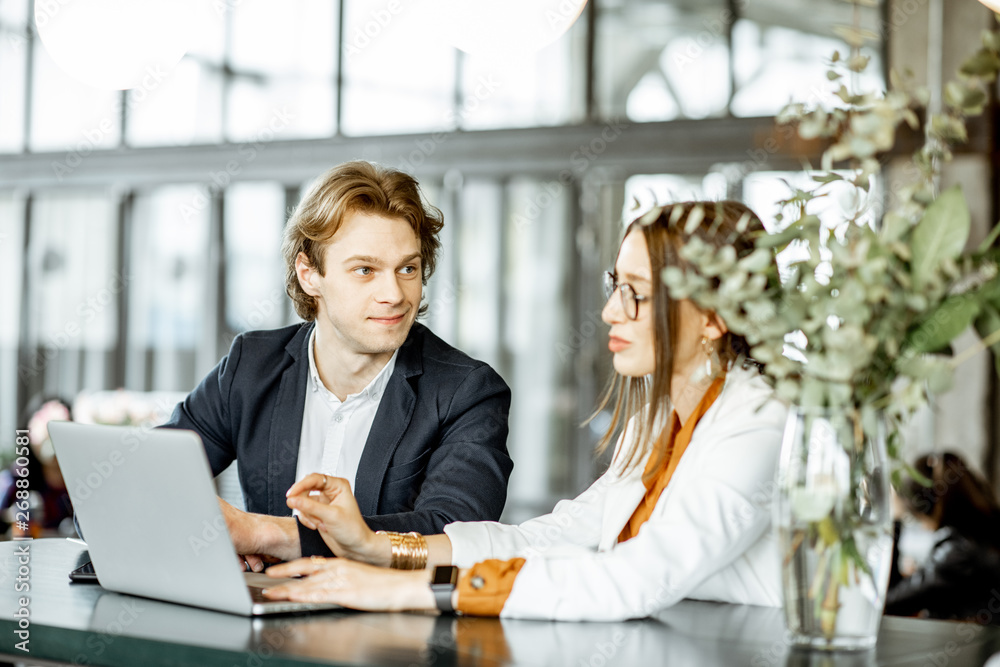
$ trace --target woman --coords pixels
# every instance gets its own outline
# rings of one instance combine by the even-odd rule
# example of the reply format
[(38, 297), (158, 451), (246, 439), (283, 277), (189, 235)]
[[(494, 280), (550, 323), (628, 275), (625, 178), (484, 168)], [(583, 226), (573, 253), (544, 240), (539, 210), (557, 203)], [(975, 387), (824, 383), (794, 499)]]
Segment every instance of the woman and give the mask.
[[(8, 525), (15, 524), (13, 535), (39, 537), (43, 530), (57, 531), (64, 535), (72, 535), (74, 531), (72, 523), (72, 506), (48, 434), (47, 425), (49, 421), (72, 421), (72, 412), (68, 402), (60, 398), (46, 398), (37, 396), (28, 403), (22, 423), (27, 423), (29, 447), (25, 452), (27, 474), (24, 478), (16, 463), (0, 473), (0, 532), (5, 532)], [(29, 530), (16, 528), (16, 512), (12, 509), (16, 501), (17, 479), (28, 479), (30, 514)]]
[[(271, 588), (267, 594), (274, 599), (329, 600), (352, 608), (376, 610), (434, 609), (429, 570), (410, 572), (371, 566), (411, 566), (454, 564), (462, 568), (454, 595), (438, 595), (439, 609), (448, 610), (449, 602), (462, 613), (510, 617), (576, 620), (607, 620), (643, 617), (686, 597), (771, 606), (780, 605), (779, 555), (771, 531), (768, 499), (786, 414), (753, 365), (745, 367), (746, 341), (728, 331), (723, 321), (686, 300), (672, 300), (659, 277), (666, 266), (688, 268), (680, 253), (690, 235), (718, 248), (730, 244), (739, 258), (753, 251), (752, 234), (763, 233), (760, 221), (747, 207), (735, 202), (689, 202), (655, 210), (628, 225), (613, 271), (606, 277), (608, 300), (601, 317), (609, 326), (616, 376), (599, 410), (614, 399), (613, 419), (600, 447), (607, 447), (621, 429), (610, 469), (577, 499), (560, 501), (552, 513), (513, 527), (491, 522), (454, 523), (445, 528), (445, 535), (426, 536), (372, 533), (363, 522), (346, 481), (313, 474), (296, 483), (288, 492), (288, 505), (301, 513), (301, 520), (321, 532), (337, 559), (302, 559), (268, 569), (272, 576), (308, 575), (303, 579)], [(686, 229), (703, 213), (703, 220), (689, 233)]]
[[(958, 455), (949, 452), (920, 457), (914, 464), (914, 468), (933, 483), (927, 487), (910, 478), (900, 487), (899, 496), (907, 510), (934, 534), (934, 545), (927, 561), (908, 577), (898, 576), (898, 566), (894, 563), (885, 609), (888, 614), (977, 621), (980, 612), (991, 612), (987, 608), (996, 590), (1000, 590), (1000, 507), (990, 485), (972, 471)], [(1000, 615), (988, 613), (990, 623), (1000, 624)], [(894, 561), (898, 560), (898, 551), (894, 551)]]

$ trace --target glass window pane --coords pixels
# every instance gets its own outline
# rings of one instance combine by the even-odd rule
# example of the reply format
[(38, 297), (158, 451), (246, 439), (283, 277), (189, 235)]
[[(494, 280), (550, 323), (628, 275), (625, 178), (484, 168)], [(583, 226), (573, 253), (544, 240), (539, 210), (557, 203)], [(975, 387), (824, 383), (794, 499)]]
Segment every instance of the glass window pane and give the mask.
[(117, 262), (116, 209), (110, 195), (86, 192), (60, 193), (41, 193), (33, 200), (31, 256), (32, 270), (30, 326), (34, 339), (43, 345), (58, 348), (112, 349), (117, 339), (117, 295), (121, 292), (125, 278), (116, 271)]
[[(252, 139), (266, 126), (283, 138), (328, 136), (334, 133), (337, 14), (337, 3), (300, 0), (283, 2), (280, 11), (275, 11), (274, 3), (263, 0), (247, 0), (232, 8), (230, 65), (236, 74), (228, 99), (227, 137), (234, 141)], [(283, 112), (276, 121), (276, 110)]]
[(127, 99), (127, 142), (133, 146), (200, 144), (218, 142), (221, 138), (221, 105), (222, 83), (218, 69), (204, 66), (188, 55), (176, 66), (162, 82), (150, 88), (140, 87), (129, 91)]
[(334, 135), (335, 126), (334, 97), (332, 84), (326, 80), (314, 81), (273, 81), (266, 83), (257, 83), (242, 76), (234, 79), (229, 89), (227, 112), (227, 140), (234, 142), (252, 142), (309, 137), (322, 137)]
[(3, 93), (0, 97), (0, 152), (21, 152), (24, 148), (24, 124), (26, 68), (28, 41), (27, 0), (15, 0), (11, 2), (0, 2), (0, 89)]
[(625, 186), (625, 201), (622, 217), (622, 223), (627, 224), (652, 207), (673, 202), (696, 200), (725, 200), (727, 191), (725, 178), (719, 172), (706, 175), (642, 174), (634, 175), (627, 180)]
[[(18, 366), (18, 339), (22, 290), (22, 271), (24, 267), (23, 239), (24, 199), (11, 191), (0, 192), (0, 286), (0, 313), (5, 313), (0, 319), (0, 428), (9, 433), (23, 425), (15, 425), (19, 379)], [(1, 452), (7, 445), (0, 445)]]
[(350, 135), (394, 134), (451, 128), (455, 126), (454, 92), (455, 86), (456, 50), (441, 39), (427, 39), (432, 33), (418, 9), (400, 2), (403, 9), (395, 14), (389, 12), (385, 0), (348, 0), (345, 6), (343, 132)]
[(224, 233), (226, 245), (226, 318), (229, 330), (237, 332), (280, 327), (284, 324), (287, 297), (284, 288), (285, 267), (281, 254), (282, 231), (285, 220), (285, 189), (275, 183), (243, 183), (232, 186), (225, 193)]
[(502, 191), (497, 183), (485, 181), (467, 182), (461, 194), (458, 237), (459, 257), (459, 298), (458, 347), (475, 358), (483, 360), (497, 368), (499, 360), (500, 308), (500, 254), (497, 250), (501, 243), (502, 233), (500, 216)]
[(460, 262), (459, 249), (456, 244), (457, 232), (457, 218), (453, 212), (454, 193), (452, 189), (443, 187), (441, 183), (424, 179), (420, 185), (425, 200), (440, 210), (444, 220), (444, 226), (439, 235), (441, 246), (436, 263), (435, 272), (426, 285), (423, 292), (428, 308), (426, 316), (422, 321), (437, 335), (450, 344), (457, 345), (457, 319), (458, 299), (460, 292), (457, 271)]
[[(812, 0), (803, 11), (789, 12), (783, 9), (784, 4), (771, 0), (746, 4), (744, 17), (733, 26), (734, 74), (736, 89), (731, 105), (732, 114), (744, 117), (775, 115), (790, 101), (841, 107), (843, 103), (833, 94), (840, 84), (828, 82), (826, 75), (830, 58), (836, 49), (845, 57), (851, 48), (832, 32), (832, 26), (851, 24), (853, 7), (846, 3)], [(882, 72), (881, 43), (864, 50), (872, 59), (866, 71), (857, 81), (858, 90), (881, 91), (885, 86)], [(874, 8), (861, 8), (860, 13), (863, 28), (878, 33), (879, 11)]]
[[(565, 385), (585, 341), (600, 333), (593, 320), (579, 331), (570, 326), (570, 259), (573, 246), (567, 226), (571, 191), (557, 181), (543, 182), (516, 178), (508, 188), (510, 217), (506, 222), (505, 308), (503, 344), (512, 362), (506, 374), (512, 392), (510, 445), (512, 458), (517, 461), (510, 485), (511, 498), (518, 503), (542, 506), (554, 497), (573, 492), (569, 478), (572, 468), (568, 446), (575, 427), (572, 401), (567, 400), (574, 390)], [(581, 340), (572, 338), (577, 332)]]
[(584, 92), (585, 80), (586, 19), (576, 21), (569, 32), (541, 51), (525, 54), (514, 51), (501, 58), (463, 55), (463, 99), (458, 111), (458, 126), (467, 129), (484, 129), (554, 125), (580, 122), (585, 114)]
[(625, 117), (637, 121), (660, 121), (678, 118), (705, 118), (725, 115), (730, 93), (729, 49), (725, 23), (721, 18), (729, 14), (729, 3), (724, 0), (712, 0), (696, 4), (656, 2), (624, 2), (620, 0), (598, 0), (598, 22), (596, 72), (600, 112), (606, 117)]
[(133, 146), (201, 144), (219, 142), (222, 137), (222, 68), (225, 39), (225, 24), (228, 4), (223, 2), (194, 3), (198, 18), (192, 28), (192, 42), (185, 57), (161, 79), (153, 79), (128, 92), (127, 102), (126, 141)]
[(104, 386), (108, 379), (111, 354), (118, 342), (118, 298), (128, 278), (117, 271), (117, 203), (108, 193), (97, 191), (39, 192), (32, 201), (30, 246), (28, 250), (29, 274), (33, 277), (28, 286), (27, 340), (22, 341), (29, 356), (18, 372), (22, 387), (30, 394), (42, 392), (71, 396), (85, 386)]
[(196, 383), (195, 352), (203, 330), (205, 293), (211, 287), (208, 251), (210, 202), (204, 188), (196, 186), (168, 186), (135, 197), (132, 231), (132, 279), (128, 314), (129, 320), (128, 359), (126, 370), (126, 387), (136, 389), (178, 391), (189, 391)]
[(93, 149), (115, 147), (120, 141), (120, 91), (99, 90), (77, 81), (58, 67), (48, 54), (40, 40), (36, 40), (34, 51), (34, 71), (30, 149), (36, 151), (66, 149), (70, 151), (63, 162), (68, 169), (76, 168)]

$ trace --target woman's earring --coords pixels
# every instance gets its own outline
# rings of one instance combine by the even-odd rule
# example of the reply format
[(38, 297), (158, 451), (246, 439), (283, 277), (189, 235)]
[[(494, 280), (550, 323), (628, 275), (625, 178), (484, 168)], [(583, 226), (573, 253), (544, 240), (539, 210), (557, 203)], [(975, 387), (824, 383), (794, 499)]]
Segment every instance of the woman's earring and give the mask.
[(706, 378), (713, 379), (719, 375), (722, 369), (720, 359), (715, 349), (713, 341), (707, 337), (703, 337), (701, 340), (702, 347), (706, 355), (706, 359), (704, 367), (704, 375)]

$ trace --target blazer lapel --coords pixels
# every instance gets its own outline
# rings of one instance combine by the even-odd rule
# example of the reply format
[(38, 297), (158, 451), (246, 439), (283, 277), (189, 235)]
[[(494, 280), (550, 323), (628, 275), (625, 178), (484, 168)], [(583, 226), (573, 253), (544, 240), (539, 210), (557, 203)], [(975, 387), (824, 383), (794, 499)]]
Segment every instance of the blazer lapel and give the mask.
[(362, 515), (373, 515), (377, 513), (382, 482), (392, 457), (410, 422), (416, 401), (416, 394), (409, 379), (422, 374), (422, 347), (417, 339), (424, 326), (415, 323), (399, 352), (393, 373), (388, 382), (378, 408), (361, 457), (355, 481), (355, 496)]
[(634, 471), (624, 479), (619, 480), (607, 490), (605, 510), (603, 514), (601, 536), (598, 551), (604, 551), (613, 547), (625, 525), (631, 517), (645, 493), (645, 486), (641, 482), (641, 468), (638, 474)]
[(308, 342), (315, 323), (302, 327), (284, 349), (294, 360), (282, 375), (270, 422), (267, 464), (267, 483), (268, 513), (277, 516), (291, 515), (291, 511), (286, 504), (285, 493), (294, 482), (301, 435), (301, 430), (308, 376)]

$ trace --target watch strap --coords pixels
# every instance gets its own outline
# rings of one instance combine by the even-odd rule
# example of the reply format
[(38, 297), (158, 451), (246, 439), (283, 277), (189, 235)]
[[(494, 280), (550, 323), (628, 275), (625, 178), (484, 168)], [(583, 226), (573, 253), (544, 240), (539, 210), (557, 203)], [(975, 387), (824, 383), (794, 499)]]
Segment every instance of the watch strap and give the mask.
[[(458, 567), (451, 565), (446, 566), (436, 566), (433, 571), (430, 587), (434, 596), (437, 609), (444, 613), (453, 613), (455, 610), (452, 604), (452, 598), (457, 582)], [(447, 576), (446, 581), (441, 583), (434, 583), (440, 581)]]

